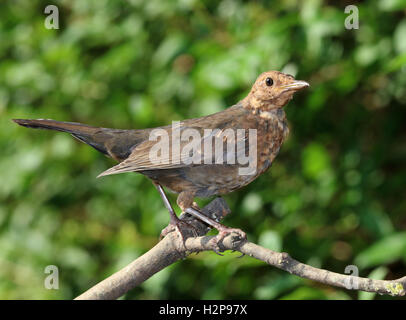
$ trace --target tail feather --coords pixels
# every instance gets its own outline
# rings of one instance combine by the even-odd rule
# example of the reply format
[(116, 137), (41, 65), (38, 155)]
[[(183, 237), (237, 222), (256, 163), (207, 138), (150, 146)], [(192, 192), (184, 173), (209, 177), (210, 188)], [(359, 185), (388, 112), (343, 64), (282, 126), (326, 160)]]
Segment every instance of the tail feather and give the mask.
[(108, 151), (105, 146), (104, 141), (97, 141), (101, 139), (96, 139), (95, 134), (100, 132), (101, 128), (97, 128), (79, 123), (58, 121), (47, 119), (13, 119), (13, 121), (20, 125), (28, 128), (53, 130), (70, 133), (73, 136), (79, 140), (91, 146), (97, 150), (107, 155), (109, 155)]
[(55, 130), (64, 132), (75, 133), (91, 133), (92, 129), (93, 130), (97, 128), (89, 126), (79, 123), (58, 121), (47, 119), (13, 119), (13, 121), (22, 126), (30, 128)]
[(94, 127), (79, 123), (40, 119), (13, 119), (13, 121), (22, 126), (30, 128), (55, 130), (69, 133), (74, 137), (110, 157), (111, 157), (120, 162), (126, 159), (131, 153), (134, 148), (140, 143), (148, 139), (149, 135), (149, 129), (139, 130), (125, 130)]

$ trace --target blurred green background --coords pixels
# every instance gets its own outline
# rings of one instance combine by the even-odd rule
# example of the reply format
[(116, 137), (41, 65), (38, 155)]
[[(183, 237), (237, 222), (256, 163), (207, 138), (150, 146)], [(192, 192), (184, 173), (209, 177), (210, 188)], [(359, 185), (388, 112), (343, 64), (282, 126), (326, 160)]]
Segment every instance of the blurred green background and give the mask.
[[(151, 182), (140, 174), (125, 174), (96, 179), (97, 175), (116, 163), (66, 134), (24, 129), (11, 122), (11, 118), (49, 118), (115, 128), (144, 128), (168, 124), (173, 120), (202, 116), (224, 109), (245, 96), (258, 74), (269, 69), (283, 70), (311, 83), (311, 87), (295, 96), (286, 109), (292, 133), (270, 170), (247, 187), (225, 197), (233, 212), (223, 223), (246, 230), (249, 239), (271, 249), (289, 252), (294, 258), (311, 265), (342, 273), (347, 265), (357, 265), (360, 275), (383, 279), (394, 279), (406, 275), (406, 126), (406, 2), (401, 0), (339, 1), (265, 1), (129, 0), (3, 1), (0, 7), (0, 299), (71, 299), (133, 260), (157, 243), (159, 234), (169, 221), (168, 214)], [(296, 277), (248, 257), (237, 259), (240, 254), (227, 252), (223, 258), (207, 251), (179, 262), (157, 274), (123, 298), (133, 299), (391, 299), (387, 297), (337, 289)], [(59, 7), (60, 30), (49, 30), (44, 27), (44, 7), (53, 3)], [(48, 265), (59, 266), (59, 290), (44, 289), (44, 268)], [(359, 30), (346, 30), (344, 6), (355, 3), (359, 9)]]

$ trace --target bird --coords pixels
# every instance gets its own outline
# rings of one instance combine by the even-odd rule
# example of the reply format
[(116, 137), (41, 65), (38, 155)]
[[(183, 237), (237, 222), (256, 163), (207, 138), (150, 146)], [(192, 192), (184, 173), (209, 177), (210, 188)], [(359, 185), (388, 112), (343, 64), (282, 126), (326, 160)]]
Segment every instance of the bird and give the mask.
[(247, 96), (234, 105), (219, 112), (198, 118), (188, 119), (157, 128), (137, 129), (126, 130), (96, 127), (79, 123), (58, 121), (45, 119), (12, 119), (19, 125), (30, 128), (55, 130), (69, 133), (77, 139), (118, 162), (115, 166), (101, 173), (98, 177), (127, 172), (136, 172), (142, 174), (150, 179), (158, 191), (170, 216), (169, 224), (161, 233), (161, 238), (175, 230), (181, 231), (182, 227), (194, 228), (178, 218), (166, 194), (165, 189), (178, 194), (176, 201), (181, 210), (201, 220), (219, 232), (214, 241), (220, 241), (230, 233), (235, 232), (242, 238), (246, 238), (246, 234), (240, 229), (228, 227), (202, 214), (194, 199), (228, 194), (249, 184), (269, 169), (289, 133), (288, 123), (284, 109), (295, 93), (309, 86), (309, 82), (297, 80), (291, 75), (276, 71), (266, 71), (258, 76)]

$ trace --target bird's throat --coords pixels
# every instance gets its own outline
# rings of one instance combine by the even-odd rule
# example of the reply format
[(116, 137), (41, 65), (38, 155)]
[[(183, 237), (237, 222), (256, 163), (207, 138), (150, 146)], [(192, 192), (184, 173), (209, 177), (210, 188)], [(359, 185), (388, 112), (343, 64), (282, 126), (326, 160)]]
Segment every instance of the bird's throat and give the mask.
[(290, 99), (279, 99), (265, 100), (259, 99), (254, 95), (250, 95), (241, 101), (241, 102), (244, 108), (251, 111), (254, 114), (259, 114), (263, 112), (268, 112), (272, 110), (275, 110), (280, 109), (285, 105), (287, 104)]

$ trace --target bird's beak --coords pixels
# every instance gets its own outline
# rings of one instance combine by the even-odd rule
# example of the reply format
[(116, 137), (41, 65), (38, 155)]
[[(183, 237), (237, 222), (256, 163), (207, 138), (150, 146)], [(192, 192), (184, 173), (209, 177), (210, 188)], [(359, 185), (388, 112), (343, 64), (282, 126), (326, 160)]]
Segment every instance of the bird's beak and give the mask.
[(311, 86), (306, 81), (296, 80), (295, 80), (290, 83), (282, 86), (282, 89), (285, 91), (292, 90), (297, 91), (305, 88)]

